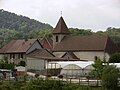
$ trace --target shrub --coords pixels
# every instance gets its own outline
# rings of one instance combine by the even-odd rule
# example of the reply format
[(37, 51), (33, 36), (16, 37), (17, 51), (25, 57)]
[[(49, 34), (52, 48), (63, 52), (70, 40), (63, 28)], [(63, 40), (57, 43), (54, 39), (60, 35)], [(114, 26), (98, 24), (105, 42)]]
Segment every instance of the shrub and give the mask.
[(35, 77), (38, 78), (39, 76), (39, 74), (35, 74)]
[(120, 53), (115, 53), (112, 55), (111, 56), (109, 60), (110, 63), (120, 63)]
[(0, 68), (5, 69), (13, 69), (14, 68), (14, 64), (2, 63), (0, 63)]
[(25, 67), (26, 66), (26, 62), (24, 61), (20, 61), (20, 66), (21, 66)]
[(102, 87), (106, 90), (119, 90), (117, 89), (118, 83), (119, 71), (115, 66), (109, 65), (111, 66), (106, 66), (103, 71), (102, 76)]

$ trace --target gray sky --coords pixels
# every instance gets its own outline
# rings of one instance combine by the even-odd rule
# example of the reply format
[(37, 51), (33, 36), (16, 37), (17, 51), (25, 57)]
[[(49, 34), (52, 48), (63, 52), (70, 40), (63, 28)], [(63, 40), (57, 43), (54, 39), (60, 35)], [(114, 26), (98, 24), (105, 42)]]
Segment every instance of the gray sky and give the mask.
[(108, 27), (120, 27), (120, 0), (0, 0), (0, 9), (3, 9), (8, 11), (13, 12), (19, 15), (22, 15), (27, 16), (33, 19), (39, 20), (40, 22), (47, 23), (55, 27), (56, 23), (57, 23), (60, 16), (61, 16), (60, 12), (62, 11), (62, 15), (68, 27), (83, 28), (92, 29), (92, 31), (104, 30)]

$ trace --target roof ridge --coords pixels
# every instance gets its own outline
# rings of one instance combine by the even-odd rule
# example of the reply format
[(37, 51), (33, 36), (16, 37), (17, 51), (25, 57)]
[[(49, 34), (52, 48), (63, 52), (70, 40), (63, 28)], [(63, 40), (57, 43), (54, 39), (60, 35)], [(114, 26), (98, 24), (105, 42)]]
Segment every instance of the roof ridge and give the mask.
[(106, 34), (106, 41), (104, 47), (104, 51), (106, 51), (106, 50), (108, 39), (109, 38)]
[(46, 39), (51, 48), (53, 48), (48, 39), (47, 37)]

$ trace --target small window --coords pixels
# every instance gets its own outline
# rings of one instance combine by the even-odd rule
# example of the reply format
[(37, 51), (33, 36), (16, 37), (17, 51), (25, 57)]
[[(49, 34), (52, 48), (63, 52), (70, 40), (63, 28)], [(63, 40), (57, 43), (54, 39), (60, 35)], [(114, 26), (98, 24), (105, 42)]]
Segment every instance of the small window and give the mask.
[(20, 54), (18, 54), (18, 59), (20, 59)]
[(15, 54), (13, 54), (13, 58), (15, 58)]
[(23, 58), (23, 54), (21, 54), (21, 58)]
[(10, 54), (10, 60), (12, 58), (12, 54)]
[(23, 58), (23, 54), (18, 54), (18, 58), (20, 59)]
[(58, 42), (58, 36), (56, 36), (56, 42)]
[(99, 57), (95, 56), (95, 60), (99, 59), (97, 58)]
[(14, 58), (13, 59), (15, 58), (15, 54), (10, 54), (10, 59)]

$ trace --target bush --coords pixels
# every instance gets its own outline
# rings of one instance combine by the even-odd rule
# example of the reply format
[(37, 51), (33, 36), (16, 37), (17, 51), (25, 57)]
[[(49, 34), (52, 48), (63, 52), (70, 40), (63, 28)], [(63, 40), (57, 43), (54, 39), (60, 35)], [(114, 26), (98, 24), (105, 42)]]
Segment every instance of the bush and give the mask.
[(116, 53), (112, 55), (111, 56), (109, 60), (110, 63), (120, 63), (120, 53)]
[(39, 74), (35, 74), (35, 77), (38, 78), (39, 76)]
[(106, 90), (118, 90), (117, 87), (118, 87), (118, 83), (119, 71), (115, 66), (109, 65), (111, 66), (106, 66), (103, 71), (102, 76), (102, 87)]
[(3, 69), (13, 69), (14, 68), (14, 64), (2, 63), (0, 63), (0, 68)]
[(24, 61), (20, 61), (20, 66), (21, 66), (25, 67), (26, 66), (26, 62)]

